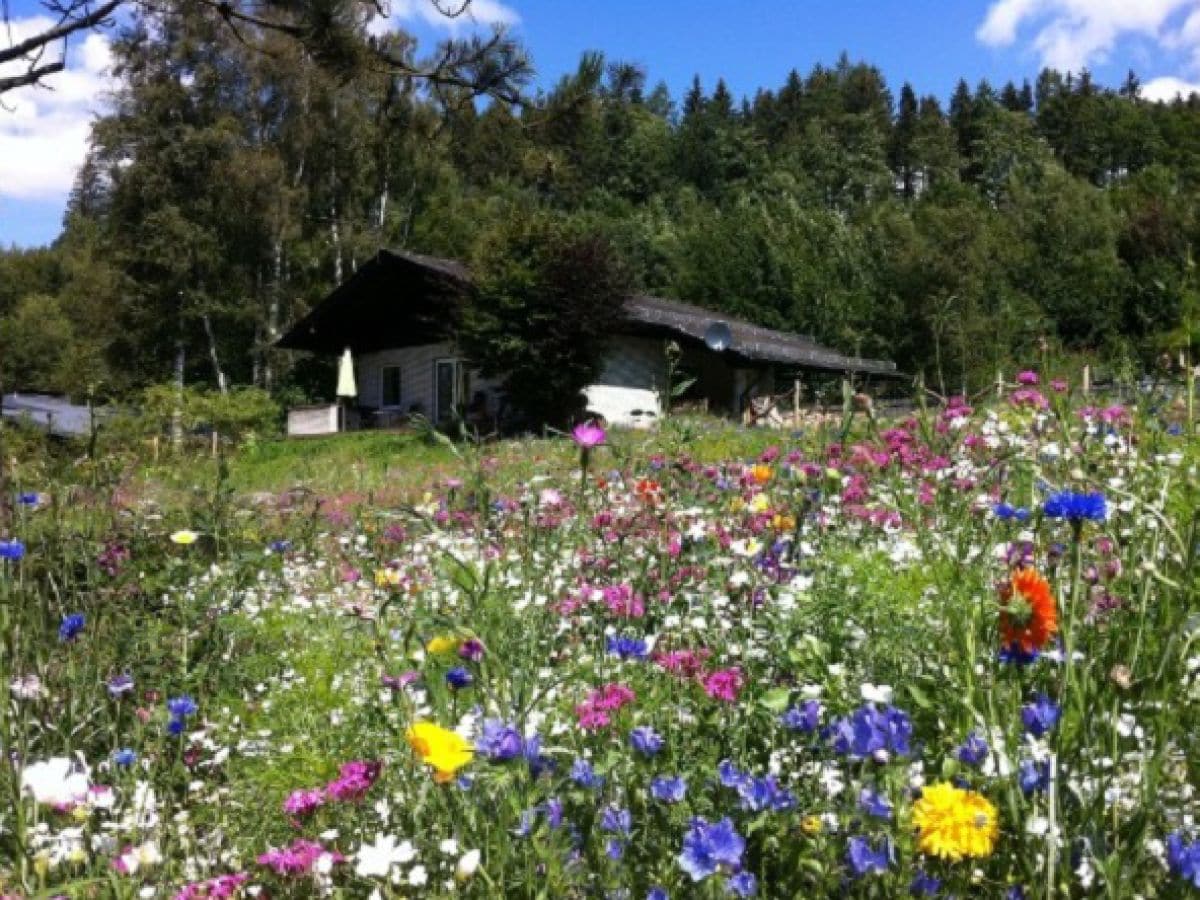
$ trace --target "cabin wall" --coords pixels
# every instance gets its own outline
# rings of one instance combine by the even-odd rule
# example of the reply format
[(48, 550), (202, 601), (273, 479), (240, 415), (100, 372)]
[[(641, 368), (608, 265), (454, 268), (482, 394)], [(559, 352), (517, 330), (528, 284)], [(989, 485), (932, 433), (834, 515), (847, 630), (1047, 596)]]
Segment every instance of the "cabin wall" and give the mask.
[[(442, 342), (386, 350), (360, 355), (355, 361), (359, 405), (371, 409), (383, 409), (383, 368), (390, 366), (400, 366), (400, 403), (390, 408), (402, 413), (416, 411), (426, 416), (433, 416), (435, 364), (438, 359), (463, 358), (453, 343)], [(497, 411), (499, 396), (499, 384), (496, 380), (483, 378), (477, 370), (468, 370), (467, 394), (462, 401), (469, 405), (476, 391), (483, 391), (487, 402), (488, 413), (494, 415)]]

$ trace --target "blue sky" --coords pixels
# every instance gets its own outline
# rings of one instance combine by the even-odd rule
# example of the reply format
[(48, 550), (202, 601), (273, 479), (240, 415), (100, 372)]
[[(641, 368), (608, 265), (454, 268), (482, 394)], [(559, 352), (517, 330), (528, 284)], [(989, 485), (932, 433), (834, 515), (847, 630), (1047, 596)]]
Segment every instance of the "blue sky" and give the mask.
[[(778, 87), (792, 67), (806, 73), (816, 62), (833, 63), (842, 51), (880, 66), (895, 92), (906, 79), (920, 92), (948, 96), (960, 75), (974, 83), (984, 77), (997, 84), (1034, 75), (1045, 64), (1071, 70), (1088, 66), (1102, 83), (1117, 84), (1131, 67), (1142, 77), (1146, 95), (1156, 99), (1200, 86), (1200, 0), (806, 0), (472, 0), (475, 23), (439, 16), (431, 0), (391, 0), (392, 22), (414, 32), (425, 46), (466, 29), (500, 21), (515, 30), (531, 51), (541, 84), (548, 86), (575, 67), (583, 50), (601, 50), (607, 57), (643, 65), (652, 84), (664, 79), (677, 98), (697, 73), (709, 91), (721, 75), (736, 95), (752, 95), (759, 86)], [(89, 118), (101, 107), (109, 60), (105, 36), (97, 34), (75, 42), (68, 51), (68, 70), (50, 83), (55, 90), (10, 92), (0, 110), (0, 244), (36, 245), (52, 241), (60, 229), (62, 211), (73, 174), (85, 150)], [(39, 0), (11, 0), (14, 39), (38, 26)], [(435, 0), (444, 6), (461, 4), (462, 0)], [(0, 29), (0, 48), (11, 37)]]

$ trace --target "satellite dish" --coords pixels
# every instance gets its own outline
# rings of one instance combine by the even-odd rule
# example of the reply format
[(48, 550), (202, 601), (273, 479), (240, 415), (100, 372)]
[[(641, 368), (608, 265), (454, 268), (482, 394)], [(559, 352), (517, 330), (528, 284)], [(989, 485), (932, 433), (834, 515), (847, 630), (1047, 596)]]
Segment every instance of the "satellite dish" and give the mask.
[(709, 349), (715, 352), (721, 352), (729, 348), (732, 343), (732, 334), (728, 324), (723, 321), (712, 321), (704, 333), (704, 342)]

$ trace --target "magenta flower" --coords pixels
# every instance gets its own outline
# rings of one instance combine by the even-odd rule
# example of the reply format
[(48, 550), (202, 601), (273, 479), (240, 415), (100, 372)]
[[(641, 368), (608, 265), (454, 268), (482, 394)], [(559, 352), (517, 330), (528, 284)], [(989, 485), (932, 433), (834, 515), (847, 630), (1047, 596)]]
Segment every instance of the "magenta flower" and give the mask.
[(342, 764), (339, 771), (339, 777), (328, 784), (325, 789), (326, 796), (334, 800), (343, 801), (353, 801), (360, 800), (372, 786), (380, 774), (381, 766), (379, 762), (354, 761)]
[(310, 814), (325, 803), (325, 793), (319, 789), (300, 789), (292, 792), (284, 801), (283, 810), (288, 814), (294, 816), (304, 816)]
[(711, 698), (731, 703), (737, 701), (739, 693), (745, 681), (738, 666), (712, 672), (703, 679), (703, 686), (706, 694)]
[(572, 432), (572, 438), (577, 445), (583, 449), (589, 450), (604, 443), (606, 436), (604, 429), (590, 421), (576, 425)]
[(1019, 384), (1027, 386), (1033, 386), (1039, 384), (1039, 377), (1037, 372), (1030, 370), (1026, 370), (1017, 374), (1016, 379)]
[(301, 839), (297, 839), (290, 847), (270, 850), (256, 858), (259, 864), (272, 869), (279, 876), (290, 876), (308, 874), (322, 857), (328, 854), (334, 863), (344, 862), (345, 857), (339, 853), (328, 851), (318, 843)]

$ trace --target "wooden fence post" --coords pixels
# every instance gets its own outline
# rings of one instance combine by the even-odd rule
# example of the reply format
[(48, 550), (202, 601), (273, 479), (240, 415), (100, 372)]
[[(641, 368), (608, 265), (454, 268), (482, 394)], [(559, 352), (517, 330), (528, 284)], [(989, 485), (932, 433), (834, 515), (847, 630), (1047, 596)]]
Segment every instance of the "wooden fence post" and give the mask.
[(998, 369), (997, 371), (996, 384), (996, 398), (999, 400), (1003, 398), (1004, 381), (1002, 370)]
[(799, 427), (800, 419), (801, 391), (801, 382), (799, 378), (795, 378), (793, 386), (793, 427)]
[(1084, 396), (1086, 397), (1090, 395), (1090, 366), (1086, 364), (1083, 368), (1082, 377), (1082, 391)]

